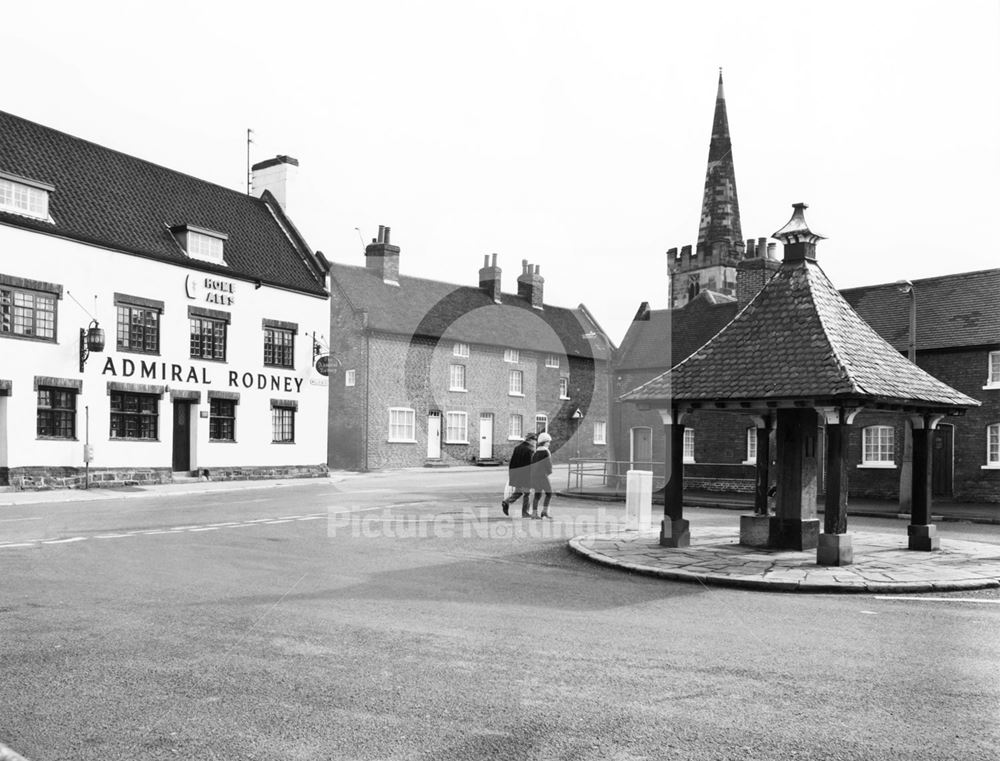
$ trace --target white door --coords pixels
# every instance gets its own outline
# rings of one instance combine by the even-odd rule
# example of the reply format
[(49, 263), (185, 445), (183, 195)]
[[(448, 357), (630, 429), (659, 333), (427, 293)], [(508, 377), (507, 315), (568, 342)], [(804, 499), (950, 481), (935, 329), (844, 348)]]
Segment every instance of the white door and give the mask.
[(479, 454), (479, 460), (491, 459), (493, 454), (493, 415), (489, 413), (485, 413), (480, 415), (480, 424), (479, 429), (480, 433)]
[(652, 465), (652, 429), (648, 427), (634, 427), (631, 431), (630, 467), (637, 469), (651, 469)]
[(432, 412), (428, 415), (427, 426), (427, 457), (430, 459), (440, 459), (441, 455), (441, 416), (440, 412)]

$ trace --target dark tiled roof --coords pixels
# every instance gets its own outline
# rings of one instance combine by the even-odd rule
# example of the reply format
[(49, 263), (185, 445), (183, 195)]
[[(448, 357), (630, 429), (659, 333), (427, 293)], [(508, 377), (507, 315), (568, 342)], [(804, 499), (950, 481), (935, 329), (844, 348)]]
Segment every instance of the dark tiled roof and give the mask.
[(668, 367), (686, 357), (700, 347), (732, 320), (738, 310), (735, 301), (713, 299), (708, 291), (704, 291), (681, 308), (674, 310), (649, 310), (647, 320), (637, 320), (632, 322), (623, 340), (616, 367), (620, 370), (638, 370)]
[[(922, 351), (1000, 344), (1000, 268), (931, 278), (913, 281), (918, 295), (918, 349)], [(624, 370), (666, 368), (685, 358), (707, 341), (736, 315), (735, 304), (720, 304), (710, 309), (702, 302), (703, 293), (693, 301), (678, 310), (650, 310), (648, 320), (631, 323), (622, 344), (618, 368)], [(841, 290), (841, 294), (863, 319), (897, 350), (906, 353), (908, 344), (909, 318), (909, 297), (899, 291), (895, 284), (882, 284)], [(667, 350), (672, 328), (672, 356)]]
[(418, 335), (464, 342), (499, 346), (574, 356), (607, 359), (607, 351), (601, 340), (587, 340), (584, 335), (600, 329), (584, 314), (583, 309), (570, 309), (545, 305), (543, 310), (536, 310), (522, 297), (502, 293), (502, 305), (496, 304), (491, 297), (477, 287), (465, 286), (400, 275), (399, 286), (388, 285), (378, 276), (364, 267), (333, 263), (331, 271), (335, 285), (340, 288), (355, 309), (368, 309), (368, 326), (371, 330), (407, 336)]
[[(917, 299), (917, 350), (943, 349), (1000, 344), (1000, 269), (986, 270), (921, 279), (913, 281)], [(881, 284), (842, 290), (841, 293), (862, 318), (899, 351), (907, 352), (909, 332), (909, 295), (900, 292), (896, 284)]]
[[(56, 224), (0, 211), (0, 223), (18, 226), (198, 269), (261, 280), (265, 283), (319, 295), (325, 294), (324, 280), (310, 250), (293, 245), (276, 218), (286, 221), (276, 202), (259, 199), (141, 160), (0, 111), (0, 171), (55, 186), (48, 209)], [(227, 268), (187, 258), (167, 227), (187, 224), (228, 234), (224, 252)]]
[(886, 401), (936, 407), (975, 406), (979, 403), (946, 385), (910, 363), (863, 321), (833, 286), (816, 263), (808, 260), (785, 264), (768, 284), (718, 335), (672, 369), (623, 396), (627, 401), (743, 401), (777, 399), (841, 399)]

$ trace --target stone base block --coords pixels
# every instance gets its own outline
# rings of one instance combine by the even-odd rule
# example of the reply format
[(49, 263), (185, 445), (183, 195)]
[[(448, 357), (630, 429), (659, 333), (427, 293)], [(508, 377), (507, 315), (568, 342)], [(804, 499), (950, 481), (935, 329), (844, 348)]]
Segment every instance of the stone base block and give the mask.
[(771, 520), (770, 516), (754, 515), (740, 515), (740, 544), (744, 546), (759, 547), (767, 547), (770, 543), (770, 526)]
[(771, 516), (770, 521), (771, 547), (777, 549), (811, 550), (817, 548), (820, 531), (820, 519), (791, 519)]
[(940, 537), (937, 536), (936, 530), (936, 526), (932, 524), (920, 525), (922, 524), (910, 524), (908, 527), (908, 546), (909, 550), (928, 551), (940, 550)]
[(823, 533), (818, 536), (817, 559), (817, 564), (825, 566), (841, 566), (853, 564), (853, 554), (852, 537), (848, 534), (831, 534)]
[(690, 536), (689, 521), (682, 519), (677, 520), (662, 520), (659, 544), (666, 547), (685, 547), (690, 546)]

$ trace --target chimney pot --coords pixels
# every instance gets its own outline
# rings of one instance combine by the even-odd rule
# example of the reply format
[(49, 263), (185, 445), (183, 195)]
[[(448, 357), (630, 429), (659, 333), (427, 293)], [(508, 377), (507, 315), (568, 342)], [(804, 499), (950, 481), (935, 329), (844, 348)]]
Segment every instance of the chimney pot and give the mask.
[(377, 243), (384, 243), (384, 237), (385, 229), (384, 225), (378, 225), (378, 232)]
[(537, 265), (534, 265), (534, 274), (539, 276), (540, 272), (540, 265), (535, 264)]
[(746, 258), (751, 259), (755, 258), (756, 254), (756, 243), (754, 239), (746, 239)]
[(497, 266), (497, 261), (498, 255), (494, 252), (492, 255), (492, 266), (495, 267)]
[(385, 228), (384, 243), (387, 245), (391, 244), (390, 243), (390, 229), (387, 225)]

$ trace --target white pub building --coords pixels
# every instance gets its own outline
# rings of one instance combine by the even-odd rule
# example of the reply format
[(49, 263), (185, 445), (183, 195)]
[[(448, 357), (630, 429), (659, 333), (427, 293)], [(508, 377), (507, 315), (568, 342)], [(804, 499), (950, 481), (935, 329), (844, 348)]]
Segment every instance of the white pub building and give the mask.
[(325, 350), (329, 319), (326, 259), (309, 248), (285, 214), (297, 162), (283, 155), (254, 166), (254, 195), (246, 195), (0, 112), (0, 484), (26, 489), (89, 486), (166, 482), (182, 477), (221, 479), (314, 475), (326, 472), (327, 378), (317, 370), (317, 355)]

